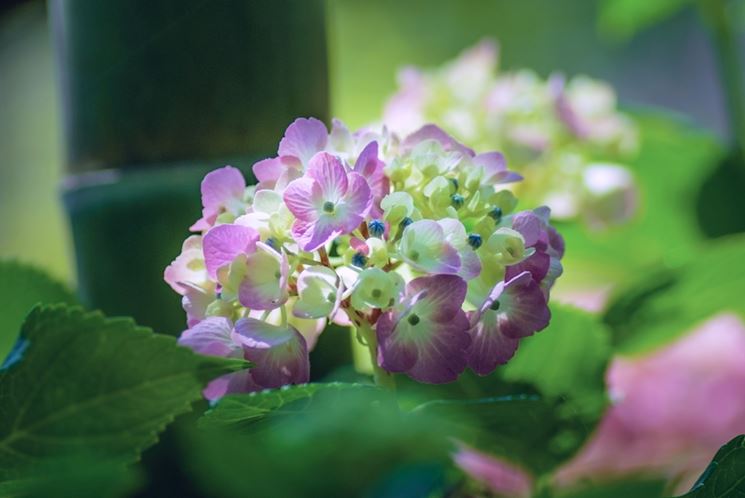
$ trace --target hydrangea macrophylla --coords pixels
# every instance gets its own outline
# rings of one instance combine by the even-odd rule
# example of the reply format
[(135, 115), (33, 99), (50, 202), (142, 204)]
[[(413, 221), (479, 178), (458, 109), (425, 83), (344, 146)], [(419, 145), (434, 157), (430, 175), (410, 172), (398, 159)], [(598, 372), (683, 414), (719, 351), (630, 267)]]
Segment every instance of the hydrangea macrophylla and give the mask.
[(319, 120), (300, 118), (290, 125), (278, 149), (278, 156), (252, 165), (259, 184), (248, 188), (232, 167), (211, 172), (203, 183), (204, 214), (196, 226), (201, 233), (186, 240), (182, 252), (166, 270), (164, 279), (182, 296), (189, 329), (182, 334), (181, 343), (203, 353), (246, 358), (255, 364), (250, 371), (215, 380), (208, 390), (208, 397), (308, 381), (308, 349), (315, 346), (319, 333), (329, 321), (357, 328), (357, 337), (369, 349), (378, 381), (390, 382), (390, 373), (402, 373), (424, 383), (452, 382), (468, 366), (484, 376), (513, 355), (521, 339), (546, 327), (550, 316), (547, 305), (549, 290), (561, 271), (563, 240), (549, 224), (547, 208), (515, 213), (516, 197), (501, 185), (521, 181), (521, 176), (509, 170), (500, 152), (476, 152), (431, 123), (405, 137), (369, 129), (351, 132), (338, 120), (329, 131)]
[[(636, 212), (636, 186), (629, 170), (616, 162), (633, 158), (638, 148), (637, 129), (628, 117), (617, 111), (616, 93), (608, 84), (580, 75), (566, 82), (562, 75), (554, 74), (545, 81), (530, 71), (498, 72), (498, 47), (493, 41), (484, 40), (441, 67), (428, 72), (409, 66), (399, 74), (399, 91), (388, 100), (382, 120), (395, 132), (403, 134), (415, 132), (432, 135), (433, 130), (425, 128), (428, 122), (441, 123), (445, 129), (472, 146), (497, 149), (506, 153), (512, 165), (527, 177), (527, 181), (517, 186), (516, 190), (522, 197), (551, 207), (556, 218), (581, 218), (596, 229), (624, 222)], [(605, 164), (606, 168), (594, 168), (597, 163)], [(477, 165), (483, 159), (475, 158)]]

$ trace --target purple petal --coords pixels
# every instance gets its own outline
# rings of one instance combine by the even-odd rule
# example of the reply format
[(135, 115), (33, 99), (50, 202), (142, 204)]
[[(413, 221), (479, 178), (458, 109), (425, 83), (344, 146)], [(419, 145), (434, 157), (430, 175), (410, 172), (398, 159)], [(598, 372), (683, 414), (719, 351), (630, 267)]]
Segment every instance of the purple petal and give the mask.
[(229, 394), (246, 393), (261, 390), (262, 388), (256, 384), (251, 377), (250, 369), (240, 371), (224, 375), (210, 382), (207, 387), (203, 390), (203, 394), (206, 399), (213, 401)]
[(353, 171), (361, 175), (366, 178), (369, 178), (380, 171), (384, 167), (384, 163), (378, 159), (378, 145), (377, 141), (371, 141), (361, 152), (354, 166)]
[(324, 201), (330, 201), (335, 203), (344, 196), (348, 189), (348, 182), (347, 173), (342, 163), (339, 158), (328, 153), (324, 152), (320, 152), (311, 159), (308, 166), (307, 175), (315, 180), (320, 186), (321, 193)]
[(499, 329), (506, 337), (517, 339), (528, 336), (545, 328), (549, 323), (551, 315), (541, 288), (528, 272), (524, 272), (507, 282), (502, 293), (499, 297), (499, 308), (496, 312)]
[(292, 236), (300, 248), (304, 251), (311, 252), (316, 250), (342, 233), (336, 226), (327, 219), (323, 218), (315, 221), (309, 222), (297, 219), (294, 223), (292, 229)]
[[(438, 275), (415, 279), (407, 285), (406, 292), (409, 304), (403, 311), (389, 312), (380, 317), (376, 329), (378, 340), (378, 362), (384, 369), (395, 372), (403, 372), (421, 382), (440, 383), (452, 381), (462, 372), (466, 365), (466, 350), (471, 342), (467, 330), (470, 324), (461, 308), (466, 292), (466, 284), (460, 277), (452, 275)], [(410, 320), (415, 316), (416, 322)]]
[(529, 272), (532, 276), (533, 280), (538, 283), (542, 281), (549, 271), (551, 262), (551, 257), (545, 252), (539, 250), (516, 265), (507, 266), (504, 280), (509, 280), (516, 277), (524, 272)]
[(406, 287), (406, 294), (410, 296), (415, 295), (423, 291), (426, 293), (422, 300), (434, 309), (433, 319), (437, 321), (446, 321), (452, 318), (461, 307), (465, 299), (467, 288), (467, 284), (463, 279), (456, 275), (435, 275), (433, 276), (419, 277), (408, 283)]
[(236, 168), (228, 166), (212, 171), (205, 176), (201, 183), (201, 194), (203, 209), (203, 217), (189, 228), (193, 231), (202, 231), (207, 229), (213, 225), (221, 210), (234, 202), (242, 199), (246, 186), (242, 173)]
[(303, 164), (307, 164), (316, 152), (323, 151), (326, 146), (328, 136), (326, 127), (324, 123), (314, 118), (298, 118), (288, 127), (279, 145), (278, 152), (278, 156), (293, 156), (299, 159)]
[(506, 337), (499, 329), (496, 313), (487, 309), (485, 313), (481, 314), (479, 319), (469, 331), (472, 342), (467, 354), (468, 366), (476, 373), (483, 376), (491, 373), (498, 365), (507, 363), (514, 355), (518, 347), (519, 340)]
[(296, 329), (290, 326), (283, 327), (277, 326), (252, 318), (243, 318), (236, 323), (233, 338), (243, 346), (245, 358), (255, 363), (250, 371), (253, 380), (263, 388), (275, 388), (290, 384), (299, 384), (309, 382), (309, 366), (307, 346), (304, 338)]
[(515, 182), (522, 180), (522, 176), (514, 172), (507, 170), (504, 156), (498, 152), (489, 152), (476, 155), (473, 159), (474, 164), (482, 167), (484, 171), (483, 181), (490, 184), (499, 184)]
[(240, 346), (234, 342), (231, 336), (233, 325), (229, 319), (222, 317), (210, 317), (203, 320), (193, 327), (183, 332), (178, 341), (180, 345), (188, 347), (198, 353), (206, 355), (229, 357), (240, 356), (241, 352)]
[(380, 317), (376, 325), (376, 333), (378, 340), (378, 362), (381, 367), (391, 372), (405, 372), (414, 366), (417, 360), (418, 356), (416, 344), (412, 341), (404, 340), (394, 334), (395, 330), (396, 318), (392, 312), (388, 312)]
[(344, 206), (348, 211), (349, 214), (353, 214), (358, 218), (356, 223), (345, 223), (345, 228), (350, 232), (356, 228), (364, 217), (369, 213), (372, 202), (372, 195), (371, 190), (365, 178), (361, 175), (353, 172), (349, 174), (349, 178), (348, 189), (343, 199)]
[(530, 211), (523, 211), (514, 215), (512, 219), (512, 228), (521, 233), (521, 234), (525, 240), (525, 247), (533, 247), (540, 239), (544, 230), (544, 222), (534, 213)]
[(255, 249), (256, 243), (260, 237), (258, 232), (252, 228), (240, 225), (234, 225), (226, 224), (216, 226), (209, 230), (205, 235), (203, 241), (203, 248), (206, 268), (209, 276), (215, 279), (218, 269), (231, 263), (238, 254), (251, 254)]
[(416, 145), (425, 140), (435, 140), (441, 144), (444, 150), (449, 151), (454, 150), (471, 157), (475, 156), (475, 152), (456, 140), (439, 127), (433, 124), (427, 124), (405, 138), (401, 145), (402, 152), (406, 152), (411, 151)]
[(292, 181), (285, 190), (283, 196), (284, 201), (288, 208), (298, 220), (308, 221), (312, 221), (318, 218), (317, 208), (314, 202), (314, 198), (320, 193), (319, 188), (316, 181), (307, 177), (303, 177)]
[(218, 208), (234, 198), (241, 199), (244, 193), (246, 187), (245, 180), (241, 172), (236, 168), (229, 166), (224, 167), (213, 171), (206, 175), (201, 184), (201, 192), (203, 207), (210, 210)]
[(465, 313), (459, 309), (449, 322), (441, 324), (434, 324), (430, 339), (419, 346), (417, 362), (406, 372), (410, 377), (421, 382), (430, 383), (443, 383), (455, 381), (467, 366), (467, 360), (466, 351), (470, 344), (470, 338), (467, 332), (469, 325)]

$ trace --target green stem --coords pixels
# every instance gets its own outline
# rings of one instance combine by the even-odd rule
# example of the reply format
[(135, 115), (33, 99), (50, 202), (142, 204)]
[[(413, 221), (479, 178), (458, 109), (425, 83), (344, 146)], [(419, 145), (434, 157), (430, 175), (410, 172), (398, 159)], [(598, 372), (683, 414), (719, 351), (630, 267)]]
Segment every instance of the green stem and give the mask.
[(731, 20), (731, 14), (727, 10), (726, 0), (698, 0), (699, 10), (701, 16), (709, 27), (715, 49), (721, 82), (726, 100), (729, 123), (732, 137), (741, 154), (745, 151), (745, 96), (743, 84), (743, 70)]
[(374, 381), (376, 385), (392, 390), (396, 390), (396, 385), (394, 375), (386, 371), (378, 365), (377, 356), (377, 338), (375, 332), (368, 322), (363, 321), (358, 328), (360, 334), (364, 339), (370, 354), (371, 361), (373, 368)]

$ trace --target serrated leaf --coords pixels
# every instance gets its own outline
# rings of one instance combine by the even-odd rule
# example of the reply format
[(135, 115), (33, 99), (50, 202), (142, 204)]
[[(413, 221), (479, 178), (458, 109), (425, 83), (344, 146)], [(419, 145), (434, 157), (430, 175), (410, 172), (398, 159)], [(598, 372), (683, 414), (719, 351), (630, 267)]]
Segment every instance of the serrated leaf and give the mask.
[(132, 495), (143, 483), (143, 477), (138, 469), (129, 467), (115, 460), (102, 459), (89, 454), (76, 454), (47, 460), (35, 471), (33, 476), (22, 479), (0, 482), (0, 496), (7, 498), (46, 498), (56, 496), (82, 498), (118, 498)]
[(716, 454), (708, 467), (690, 492), (680, 498), (740, 498), (745, 497), (745, 435), (740, 435), (722, 447)]
[(282, 388), (239, 395), (230, 395), (223, 398), (200, 419), (200, 427), (204, 428), (255, 429), (255, 425), (263, 419), (270, 416), (274, 419), (293, 415), (299, 412), (310, 409), (314, 401), (323, 396), (326, 402), (330, 396), (342, 396), (355, 392), (373, 393), (378, 389), (373, 386), (361, 384), (333, 383), (316, 383), (286, 386)]
[(152, 333), (149, 329), (136, 326), (132, 320), (120, 318), (109, 319), (98, 313), (87, 313), (80, 309), (63, 306), (40, 306), (32, 311), (23, 325), (20, 340), (22, 353), (0, 370), (0, 478), (10, 479), (52, 458), (85, 452), (126, 461), (136, 460), (141, 450), (157, 441), (157, 435), (176, 415), (188, 411), (192, 402), (201, 398), (201, 389), (207, 381), (245, 366), (243, 361), (201, 356), (177, 345), (175, 338)]
[(0, 325), (0, 364), (7, 355), (11, 349), (20, 331), (21, 324), (28, 313), (37, 303), (52, 304), (57, 303), (76, 304), (77, 300), (70, 290), (37, 268), (11, 260), (0, 260)]
[(501, 457), (522, 467), (537, 476), (545, 474), (567, 459), (576, 450), (579, 441), (584, 440), (591, 430), (577, 418), (571, 418), (561, 413), (564, 407), (534, 395), (509, 396), (471, 400), (436, 400), (425, 403), (411, 411), (411, 415), (433, 417), (442, 422), (442, 431), (450, 436), (460, 439), (472, 446)]

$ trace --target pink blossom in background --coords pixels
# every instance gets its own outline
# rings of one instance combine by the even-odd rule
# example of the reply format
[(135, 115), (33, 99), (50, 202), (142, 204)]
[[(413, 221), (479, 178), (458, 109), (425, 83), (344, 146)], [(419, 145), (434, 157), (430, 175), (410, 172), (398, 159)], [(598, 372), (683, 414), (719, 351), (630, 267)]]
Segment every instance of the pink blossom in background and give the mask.
[(465, 445), (461, 445), (453, 457), (454, 463), (470, 477), (488, 488), (488, 490), (500, 497), (509, 498), (525, 498), (530, 497), (533, 484), (530, 476), (521, 469), (497, 457), (480, 452)]
[(745, 324), (735, 315), (724, 313), (712, 318), (676, 342), (648, 355), (636, 358), (618, 358), (613, 361), (606, 376), (613, 405), (606, 414), (593, 437), (573, 460), (556, 474), (556, 482), (565, 488), (586, 481), (608, 480), (633, 475), (668, 478), (678, 492), (687, 491), (706, 467), (718, 449), (735, 436), (745, 432)]

